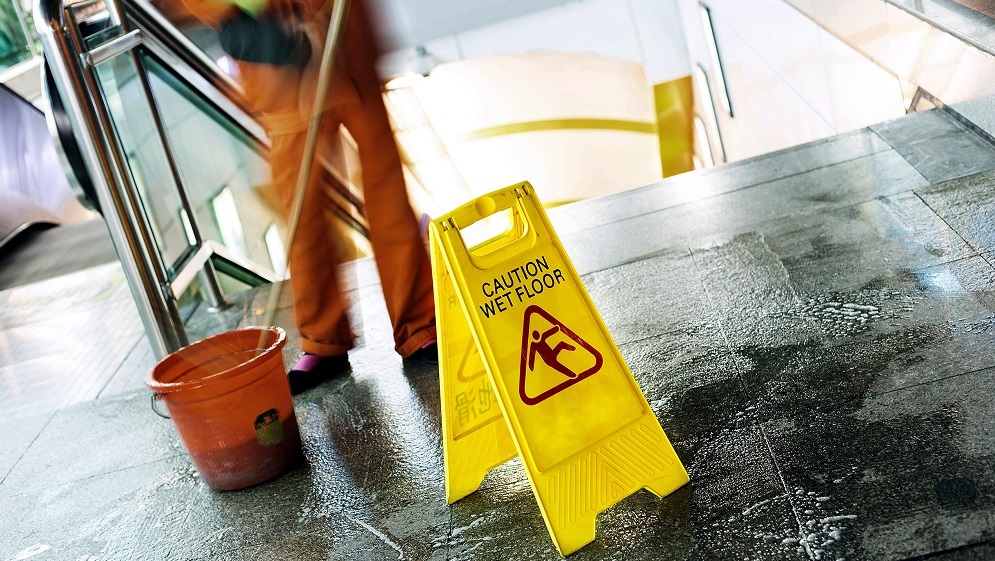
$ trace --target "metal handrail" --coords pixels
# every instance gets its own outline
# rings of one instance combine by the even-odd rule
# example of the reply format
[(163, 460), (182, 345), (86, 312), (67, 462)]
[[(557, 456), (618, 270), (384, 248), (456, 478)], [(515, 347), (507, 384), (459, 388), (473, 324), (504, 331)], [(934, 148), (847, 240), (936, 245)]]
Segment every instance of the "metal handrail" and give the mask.
[[(189, 343), (177, 306), (178, 298), (198, 275), (212, 311), (226, 306), (213, 264), (214, 257), (252, 278), (271, 282), (277, 280), (276, 274), (230, 256), (223, 247), (202, 237), (190, 202), (150, 82), (150, 73), (140, 48), (157, 59), (166, 54), (172, 71), (256, 142), (258, 149), (267, 150), (269, 142), (264, 130), (254, 120), (239, 86), (144, 0), (106, 0), (106, 11), (116, 28), (101, 45), (87, 44), (94, 39), (83, 37), (76, 22), (78, 4), (68, 5), (73, 0), (37, 0), (34, 22), (57, 90), (76, 138), (87, 175), (91, 181), (155, 356), (161, 358)], [(164, 151), (169, 173), (182, 209), (190, 219), (191, 248), (185, 252), (174, 275), (170, 267), (178, 264), (165, 262), (141, 197), (125, 149), (118, 137), (114, 119), (97, 76), (97, 66), (120, 57), (129, 58)], [(349, 196), (343, 200), (333, 197), (332, 202), (346, 213), (345, 222), (366, 235), (362, 220), (362, 201)]]
[[(155, 241), (136, 196), (123, 150), (116, 137), (109, 114), (101, 99), (94, 73), (82, 64), (83, 42), (70, 9), (63, 6), (62, 0), (39, 0), (34, 11), (35, 25), (58, 90), (73, 128), (82, 140), (79, 144), (83, 160), (97, 193), (107, 226), (154, 353), (159, 358), (189, 343), (175, 301), (167, 291), (168, 285), (164, 264), (156, 248)], [(121, 12), (112, 11), (111, 15), (120, 24)]]
[(248, 111), (249, 107), (240, 84), (219, 69), (217, 65), (195, 44), (182, 33), (147, 0), (129, 0), (124, 3), (128, 16), (183, 59), (189, 65), (208, 80), (228, 97), (242, 103)]
[[(227, 99), (236, 105), (243, 112), (250, 115), (255, 112), (246, 99), (241, 85), (230, 76), (222, 71), (203, 51), (180, 31), (150, 3), (146, 0), (125, 0), (124, 5), (128, 16), (138, 27), (148, 34), (148, 38), (160, 44), (215, 88)], [(260, 134), (261, 127), (246, 126), (245, 121), (239, 122), (262, 143), (268, 145), (268, 139), (264, 133)]]

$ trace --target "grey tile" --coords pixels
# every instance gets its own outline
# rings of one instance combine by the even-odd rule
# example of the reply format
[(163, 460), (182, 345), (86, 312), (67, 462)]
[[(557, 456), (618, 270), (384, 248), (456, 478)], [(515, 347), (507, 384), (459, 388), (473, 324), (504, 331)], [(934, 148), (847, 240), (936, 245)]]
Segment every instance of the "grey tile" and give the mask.
[(554, 208), (549, 211), (552, 224), (561, 235), (704, 199), (863, 157), (890, 149), (889, 145), (868, 129), (855, 132), (726, 165), (679, 175), (649, 186)]
[(930, 110), (911, 114), (871, 126), (870, 129), (879, 135), (885, 141), (900, 151), (909, 145), (922, 140), (939, 137), (966, 131), (955, 120), (942, 110)]
[(934, 138), (927, 138), (896, 149), (921, 173), (933, 183), (937, 183), (995, 169), (995, 148), (972, 132), (965, 131)]
[(86, 314), (98, 309), (122, 322), (122, 328), (140, 325), (136, 308), (119, 263), (114, 262), (21, 286), (0, 292), (0, 323), (5, 329), (30, 323), (57, 318), (65, 314)]
[(924, 291), (949, 292), (995, 293), (995, 270), (987, 259), (981, 256), (977, 256), (930, 267), (919, 269), (913, 272), (919, 285)]
[(188, 339), (191, 343), (199, 341), (207, 337), (236, 329), (242, 325), (245, 317), (248, 313), (249, 301), (253, 294), (253, 289), (245, 292), (224, 296), (230, 306), (217, 310), (211, 309), (206, 302), (200, 302), (184, 320), (184, 326), (186, 330)]
[[(599, 515), (595, 540), (570, 557), (579, 559), (733, 559), (764, 552), (763, 559), (806, 559), (795, 548), (782, 545), (783, 536), (798, 536), (797, 522), (778, 479), (768, 449), (756, 426), (726, 431), (701, 452), (700, 462), (691, 465), (691, 483), (662, 499), (640, 490)], [(447, 543), (452, 559), (555, 559), (559, 556), (543, 522), (530, 487), (523, 478), (504, 486), (487, 488), (467, 496), (453, 505), (453, 525)]]
[(995, 542), (989, 540), (988, 542), (963, 546), (947, 551), (932, 553), (910, 559), (909, 561), (986, 561), (995, 558)]
[(631, 262), (662, 250), (690, 247), (701, 247), (724, 241), (736, 235), (753, 231), (760, 225), (776, 219), (822, 213), (925, 186), (928, 182), (894, 151), (886, 151), (704, 200), (561, 236), (565, 248), (578, 271), (583, 274)]
[(31, 445), (52, 417), (52, 411), (32, 414), (5, 417), (0, 423), (0, 434), (4, 435), (4, 446), (0, 448), (0, 486), (7, 475), (20, 459), (24, 453)]
[(97, 397), (101, 399), (133, 391), (148, 390), (145, 380), (147, 374), (157, 362), (147, 338), (142, 337), (134, 345), (110, 379), (102, 388)]
[(991, 539), (995, 532), (995, 485), (990, 467), (995, 454), (992, 438), (994, 370), (984, 370), (888, 393), (812, 415), (773, 420), (764, 424), (796, 510), (808, 514), (813, 531), (828, 531), (834, 541), (822, 545), (824, 558), (893, 560), (943, 551)]
[(658, 335), (665, 332), (678, 332), (697, 329), (716, 320), (690, 252), (685, 249), (665, 251), (648, 258), (623, 266), (607, 269), (586, 275), (581, 279), (617, 345), (621, 346), (629, 342)]
[(153, 559), (176, 560), (222, 558), (297, 558), (305, 552), (327, 559), (381, 559), (398, 557), (397, 547), (410, 559), (429, 558), (433, 550), (429, 536), (447, 533), (449, 522), (448, 509), (413, 499), (406, 505), (392, 505), (389, 515), (371, 511), (327, 508), (328, 498), (313, 484), (312, 468), (301, 465), (269, 482), (234, 492), (215, 492), (202, 483), (185, 459), (179, 457), (145, 464), (32, 493), (0, 499), (5, 512), (22, 513), (5, 526), (6, 538), (0, 544), (0, 555), (7, 559), (34, 548), (58, 559)]
[(161, 459), (185, 454), (172, 422), (156, 417), (150, 408), (149, 394), (129, 394), (121, 397), (89, 402), (58, 411), (23, 455), (0, 486), (0, 495), (23, 494)]
[(982, 259), (972, 256), (974, 251), (912, 193), (904, 193), (829, 212), (779, 219), (760, 226), (757, 232), (737, 236), (723, 243), (693, 251), (701, 280), (731, 346), (770, 347), (847, 340), (859, 335), (894, 331), (898, 326), (889, 326), (892, 319), (903, 316), (928, 291), (966, 291), (964, 284), (983, 290), (994, 271)]
[(769, 246), (761, 234), (752, 233), (737, 236), (725, 243), (693, 251), (697, 269), (722, 331), (730, 346), (734, 349), (742, 345), (771, 346), (807, 341), (819, 335), (819, 326), (809, 318), (791, 316), (781, 311), (798, 308), (804, 300), (795, 289), (791, 278), (780, 258)]
[(975, 251), (947, 225), (914, 193), (907, 192), (825, 213), (795, 217), (763, 225), (760, 230), (767, 245), (781, 260), (794, 288), (800, 293), (815, 294), (829, 290), (838, 290), (864, 286), (880, 277), (892, 277), (904, 271), (924, 268), (977, 255)]
[[(931, 294), (909, 301), (877, 301), (878, 314), (856, 328), (849, 325), (839, 326), (839, 321), (852, 322), (850, 317), (837, 319), (838, 311), (857, 310), (843, 307), (839, 302), (862, 301), (857, 294), (841, 295), (829, 306), (834, 310), (828, 318), (811, 315), (828, 323), (822, 336), (814, 336), (806, 341), (793, 343), (785, 341), (739, 344), (734, 351), (749, 361), (749, 367), (741, 375), (751, 398), (756, 400), (761, 418), (807, 415), (814, 411), (830, 411), (871, 396), (934, 381), (974, 370), (995, 366), (995, 352), (990, 327), (992, 313), (989, 305), (970, 294)], [(829, 309), (816, 304), (813, 309)], [(764, 318), (765, 323), (777, 320)]]
[(0, 366), (0, 383), (4, 389), (0, 396), (0, 404), (9, 415), (36, 412), (44, 407), (52, 410), (95, 398), (104, 384), (108, 381), (118, 365), (141, 335), (133, 334), (114, 337), (114, 331), (88, 338), (84, 333), (72, 338), (62, 339), (59, 347), (46, 353), (47, 335), (59, 336), (63, 334), (31, 329), (34, 324), (16, 328), (19, 346), (28, 346), (32, 350), (25, 359), (14, 364)]
[(925, 202), (955, 231), (974, 247), (986, 253), (995, 251), (995, 231), (989, 225), (990, 219), (995, 211), (995, 172), (988, 172), (953, 180), (929, 188), (916, 190)]

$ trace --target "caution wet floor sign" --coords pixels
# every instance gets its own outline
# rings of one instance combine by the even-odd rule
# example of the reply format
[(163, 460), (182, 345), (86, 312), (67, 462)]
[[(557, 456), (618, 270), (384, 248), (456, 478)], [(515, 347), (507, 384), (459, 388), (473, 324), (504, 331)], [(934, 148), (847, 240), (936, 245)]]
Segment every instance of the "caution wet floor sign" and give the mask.
[[(595, 539), (595, 515), (643, 487), (662, 497), (688, 482), (688, 476), (597, 313), (527, 182), (476, 199), (433, 222), (430, 231), (440, 349), (440, 369), (447, 501), (452, 502), (476, 490), (489, 470), (519, 454), (550, 533), (561, 554), (569, 554)], [(467, 248), (462, 231), (502, 210), (510, 216), (511, 228), (487, 241)]]

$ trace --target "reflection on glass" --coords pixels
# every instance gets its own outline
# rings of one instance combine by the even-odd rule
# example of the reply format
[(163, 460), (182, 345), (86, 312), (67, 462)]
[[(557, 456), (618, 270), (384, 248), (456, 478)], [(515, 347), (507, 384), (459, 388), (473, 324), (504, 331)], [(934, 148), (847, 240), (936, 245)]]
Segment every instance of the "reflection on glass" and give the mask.
[(234, 198), (230, 189), (225, 186), (212, 201), (211, 205), (219, 228), (224, 245), (239, 255), (246, 255), (244, 236)]
[(283, 240), (278, 228), (274, 224), (269, 227), (264, 236), (266, 245), (269, 252), (273, 270), (275, 271), (278, 277), (285, 278), (287, 259)]
[(180, 219), (182, 224), (189, 243), (194, 246), (197, 242), (196, 236), (193, 230), (190, 220), (189, 215), (185, 209), (180, 209)]

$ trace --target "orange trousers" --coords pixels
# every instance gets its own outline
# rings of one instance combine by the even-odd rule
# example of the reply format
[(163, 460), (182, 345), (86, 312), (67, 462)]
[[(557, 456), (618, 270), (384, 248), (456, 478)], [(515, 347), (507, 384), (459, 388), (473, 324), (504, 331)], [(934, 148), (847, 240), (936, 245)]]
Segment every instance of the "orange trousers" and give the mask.
[[(436, 337), (431, 266), (414, 213), (409, 203), (400, 159), (373, 65), (373, 55), (363, 34), (350, 27), (356, 19), (352, 9), (339, 47), (347, 59), (337, 61), (322, 123), (318, 154), (343, 124), (357, 142), (361, 162), (365, 209), (374, 255), (393, 332), (396, 351), (406, 358)], [(290, 280), (294, 293), (294, 309), (304, 351), (323, 356), (344, 355), (353, 345), (353, 337), (347, 315), (347, 306), (336, 270), (341, 261), (341, 249), (324, 204), (319, 163), (314, 163), (295, 239), (289, 256)], [(275, 73), (284, 81), (270, 84), (269, 101), (272, 105), (279, 96), (288, 99), (285, 111), (267, 111), (263, 117), (271, 136), (271, 163), (273, 180), (286, 210), (290, 210), (304, 149), (308, 116), (324, 35), (320, 26), (312, 41), (313, 60), (295, 82), (292, 73)]]

